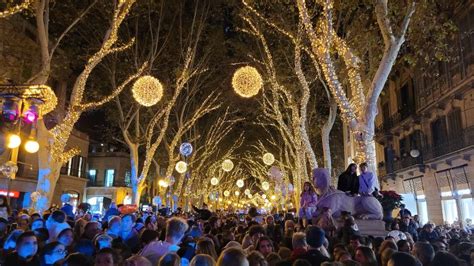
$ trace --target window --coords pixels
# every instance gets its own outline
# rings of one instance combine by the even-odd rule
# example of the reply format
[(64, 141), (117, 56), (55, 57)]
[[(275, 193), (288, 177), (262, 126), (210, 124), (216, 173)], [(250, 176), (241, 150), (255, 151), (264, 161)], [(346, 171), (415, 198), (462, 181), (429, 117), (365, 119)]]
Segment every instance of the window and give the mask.
[(82, 176), (82, 172), (83, 158), (82, 156), (79, 157), (78, 172), (78, 177), (81, 177)]
[(113, 169), (107, 169), (105, 172), (105, 179), (104, 177), (105, 182), (105, 186), (108, 187), (112, 187), (114, 184), (114, 180), (115, 170)]
[(131, 173), (130, 171), (126, 171), (125, 176), (125, 184), (126, 186), (130, 186), (131, 184)]
[(71, 175), (72, 167), (72, 162), (73, 158), (70, 158), (67, 164), (67, 175), (69, 176)]
[(447, 135), (446, 120), (444, 116), (442, 116), (431, 123), (432, 143), (434, 147), (438, 147), (445, 143), (447, 140)]
[(97, 171), (96, 169), (90, 169), (88, 173), (88, 177), (91, 182), (95, 182), (96, 181)]
[(449, 134), (451, 138), (454, 138), (459, 137), (462, 132), (462, 123), (461, 112), (460, 108), (455, 108), (448, 114), (448, 118)]

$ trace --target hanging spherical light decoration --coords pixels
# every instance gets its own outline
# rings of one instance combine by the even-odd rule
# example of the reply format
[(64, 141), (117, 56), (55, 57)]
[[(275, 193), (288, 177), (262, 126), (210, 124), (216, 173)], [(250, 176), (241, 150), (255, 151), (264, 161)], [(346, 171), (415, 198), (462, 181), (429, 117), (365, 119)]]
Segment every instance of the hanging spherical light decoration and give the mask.
[(262, 197), (264, 199), (268, 198), (267, 197), (266, 194), (263, 194)]
[(235, 196), (239, 196), (240, 194), (240, 192), (239, 191), (235, 191)]
[(238, 179), (236, 182), (237, 187), (242, 188), (244, 185), (244, 181), (242, 179)]
[(174, 176), (170, 176), (166, 177), (165, 181), (170, 185), (172, 186), (175, 182), (176, 181)]
[(210, 183), (211, 181), (211, 185), (215, 185), (214, 186), (218, 184), (219, 182), (219, 181), (216, 177), (212, 177), (214, 178), (211, 178)]
[(230, 193), (227, 189), (225, 192), (224, 190), (224, 196), (227, 197), (231, 194)]
[(187, 142), (185, 142), (180, 145), (180, 154), (181, 154), (186, 157), (190, 156), (192, 154), (193, 150), (193, 148), (191, 144)]
[(249, 195), (251, 193), (250, 190), (251, 189), (245, 189), (244, 193), (245, 195)]
[(176, 164), (175, 168), (178, 173), (182, 174), (186, 172), (187, 170), (187, 164), (185, 162), (181, 161), (180, 161)]
[(24, 146), (25, 150), (29, 153), (34, 153), (38, 152), (38, 151), (40, 147), (38, 142), (34, 140), (31, 139), (27, 141)]
[(265, 153), (263, 156), (263, 162), (267, 165), (272, 165), (275, 161), (274, 155), (271, 153)]
[(146, 107), (152, 106), (158, 103), (161, 99), (163, 95), (163, 86), (159, 80), (152, 76), (147, 75), (141, 77), (135, 81), (132, 89), (132, 93), (135, 100), (140, 104)]
[(223, 161), (222, 165), (222, 169), (227, 172), (229, 172), (233, 169), (234, 165), (232, 161), (229, 159), (227, 159)]
[(246, 66), (238, 69), (234, 74), (232, 80), (232, 85), (236, 93), (242, 97), (246, 98), (250, 98), (258, 94), (263, 86), (263, 80), (260, 74), (256, 68), (250, 66)]
[(266, 181), (262, 182), (262, 189), (264, 190), (268, 190), (270, 188), (270, 184)]
[(250, 192), (248, 195), (247, 193), (247, 196), (250, 200), (253, 196)]

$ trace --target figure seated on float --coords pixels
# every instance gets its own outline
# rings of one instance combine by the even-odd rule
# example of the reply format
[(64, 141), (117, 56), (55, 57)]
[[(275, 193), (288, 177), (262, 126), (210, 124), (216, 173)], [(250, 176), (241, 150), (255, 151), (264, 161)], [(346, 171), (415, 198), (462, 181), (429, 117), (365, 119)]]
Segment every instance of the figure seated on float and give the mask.
[(330, 174), (326, 168), (317, 168), (313, 170), (313, 181), (317, 191), (320, 196), (316, 205), (317, 209), (316, 214), (318, 217), (324, 209), (328, 209), (332, 210), (333, 216), (334, 218), (338, 218), (344, 212), (349, 212), (355, 217), (360, 219), (381, 220), (383, 216), (383, 212), (382, 207), (378, 199), (373, 196), (369, 193), (365, 193), (364, 195), (354, 196), (349, 195), (342, 191), (337, 190), (330, 186)]

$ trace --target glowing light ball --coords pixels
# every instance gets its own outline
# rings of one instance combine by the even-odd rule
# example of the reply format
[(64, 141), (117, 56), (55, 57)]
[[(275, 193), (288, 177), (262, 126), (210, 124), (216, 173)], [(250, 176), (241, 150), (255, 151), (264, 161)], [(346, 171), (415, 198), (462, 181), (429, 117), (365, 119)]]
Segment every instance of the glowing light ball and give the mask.
[(183, 156), (187, 156), (186, 157), (191, 155), (193, 151), (193, 148), (191, 144), (186, 142), (180, 145), (180, 152)]
[(223, 193), (225, 197), (228, 197), (230, 194), (230, 192), (226, 190), (227, 191), (223, 191), (225, 192)]
[(246, 66), (238, 69), (234, 74), (232, 80), (232, 85), (236, 93), (240, 96), (246, 98), (250, 98), (257, 95), (263, 86), (263, 80), (260, 74), (256, 68), (250, 66)]
[(264, 199), (268, 198), (267, 197), (266, 194), (263, 194), (262, 197)]
[(173, 176), (170, 176), (166, 177), (165, 181), (170, 185), (173, 185), (175, 182), (175, 177)]
[(39, 149), (39, 143), (37, 141), (33, 140), (28, 140), (25, 144), (24, 149), (29, 153), (36, 153)]
[(263, 156), (263, 162), (267, 165), (272, 165), (275, 161), (274, 155), (270, 153), (265, 153)]
[(254, 196), (250, 193), (247, 195), (249, 199), (250, 199)]
[(420, 151), (418, 149), (414, 149), (410, 151), (410, 156), (414, 158), (416, 158), (420, 156)]
[(240, 188), (242, 188), (244, 185), (244, 181), (242, 179), (238, 179), (236, 183), (236, 185)]
[(244, 193), (245, 195), (249, 195), (250, 193), (250, 189), (245, 189)]
[(36, 121), (37, 120), (39, 115), (38, 114), (37, 110), (34, 109), (36, 108), (31, 108), (25, 112), (23, 116), (25, 121), (28, 123), (32, 123)]
[(163, 95), (163, 86), (159, 80), (152, 76), (147, 75), (141, 77), (135, 81), (132, 89), (132, 93), (135, 100), (140, 104), (146, 107), (152, 106), (158, 103), (161, 99)]
[(273, 194), (271, 197), (271, 200), (275, 200), (276, 198), (275, 194), (274, 196)]
[(219, 180), (217, 178), (213, 177), (213, 179), (212, 177), (210, 181), (212, 186), (213, 184), (214, 186), (218, 184), (219, 182)]
[(18, 135), (14, 134), (10, 134), (8, 137), (7, 142), (7, 147), (11, 149), (13, 149), (19, 147), (21, 144), (21, 139)]
[(227, 172), (229, 172), (233, 169), (234, 165), (232, 161), (228, 159), (227, 159), (223, 161), (222, 165), (222, 169)]
[(240, 194), (240, 192), (239, 191), (235, 191), (234, 195), (235, 193), (235, 196), (239, 196)]
[(270, 188), (270, 184), (266, 181), (262, 182), (262, 189), (264, 190), (268, 190)]
[(158, 184), (160, 184), (158, 185), (164, 188), (168, 187), (169, 183), (164, 180), (159, 180)]
[(176, 164), (175, 168), (178, 173), (182, 174), (186, 172), (187, 170), (187, 164), (185, 162), (181, 161), (180, 161)]

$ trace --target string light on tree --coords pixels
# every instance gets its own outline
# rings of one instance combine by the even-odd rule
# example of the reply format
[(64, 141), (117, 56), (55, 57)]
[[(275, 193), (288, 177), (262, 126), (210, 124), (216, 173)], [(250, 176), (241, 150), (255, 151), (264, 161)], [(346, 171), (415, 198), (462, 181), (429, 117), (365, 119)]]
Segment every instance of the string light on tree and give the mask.
[(240, 194), (240, 192), (239, 191), (235, 191), (234, 195), (235, 193), (235, 196), (239, 196)]
[(237, 187), (242, 188), (244, 185), (244, 181), (242, 179), (238, 179), (236, 183)]
[(185, 173), (187, 170), (187, 164), (185, 162), (181, 161), (180, 161), (176, 164), (175, 169), (176, 171), (181, 174)]
[(265, 153), (263, 156), (263, 162), (267, 165), (272, 165), (275, 161), (274, 155), (270, 153)]
[(245, 195), (249, 195), (251, 193), (250, 190), (251, 189), (245, 189), (244, 193)]
[(146, 107), (150, 107), (158, 103), (161, 99), (163, 95), (163, 86), (159, 80), (152, 76), (147, 75), (141, 77), (137, 79), (133, 86), (132, 91), (134, 99), (140, 104)]
[(211, 179), (210, 183), (211, 181), (211, 185), (215, 185), (214, 186), (218, 184), (219, 182), (219, 180), (215, 177), (211, 178)]
[(236, 93), (242, 97), (246, 98), (250, 98), (258, 94), (263, 86), (263, 80), (260, 74), (256, 68), (250, 66), (246, 66), (238, 69), (234, 74), (232, 80), (232, 85)]
[(227, 172), (229, 172), (233, 169), (234, 165), (232, 161), (229, 159), (227, 159), (223, 161), (222, 165), (222, 169)]
[(262, 182), (262, 189), (264, 190), (268, 190), (270, 188), (270, 184), (266, 181)]
[(230, 194), (231, 193), (227, 190), (225, 190), (223, 194), (224, 194), (225, 197), (228, 197)]

